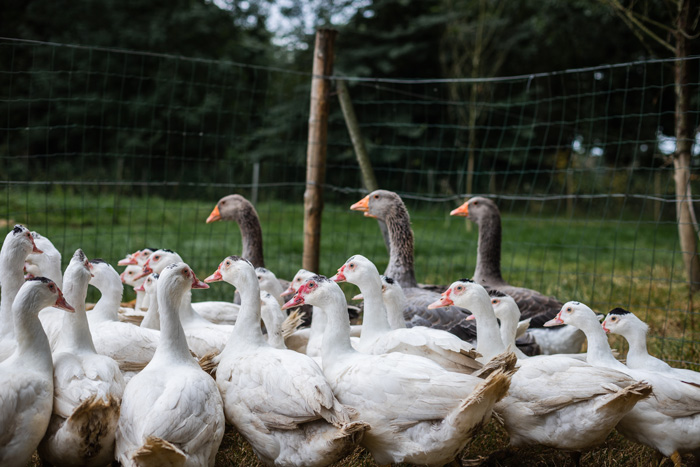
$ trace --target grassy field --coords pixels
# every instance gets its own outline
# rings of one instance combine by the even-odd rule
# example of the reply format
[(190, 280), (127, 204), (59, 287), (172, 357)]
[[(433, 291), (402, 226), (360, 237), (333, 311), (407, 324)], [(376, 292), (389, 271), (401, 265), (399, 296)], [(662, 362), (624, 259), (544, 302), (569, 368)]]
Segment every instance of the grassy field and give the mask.
[[(513, 284), (531, 287), (564, 300), (580, 300), (602, 313), (617, 305), (629, 308), (650, 324), (649, 350), (677, 366), (697, 369), (700, 358), (700, 330), (697, 323), (698, 313), (690, 307), (684, 280), (675, 224), (667, 222), (652, 222), (640, 215), (634, 218), (565, 218), (532, 212), (503, 214), (503, 274)], [(16, 188), (0, 191), (0, 222), (8, 231), (14, 222), (23, 224), (49, 237), (63, 254), (64, 267), (73, 251), (80, 246), (90, 258), (101, 257), (113, 264), (128, 252), (147, 246), (166, 247), (178, 251), (201, 278), (212, 273), (224, 256), (241, 253), (240, 233), (235, 223), (221, 222), (208, 225), (203, 222), (218, 200), (206, 199), (185, 201), (92, 194), (54, 188), (43, 191)], [(472, 274), (476, 257), (477, 230), (468, 228), (464, 220), (448, 217), (452, 203), (410, 210), (416, 239), (416, 276), (420, 282), (444, 284)], [(382, 271), (389, 259), (375, 222), (347, 209), (359, 197), (349, 194), (345, 203), (327, 205), (324, 210), (320, 274), (332, 275), (350, 255), (360, 253), (373, 260)], [(264, 235), (266, 265), (282, 278), (290, 279), (300, 266), (303, 241), (303, 208), (301, 203), (292, 204), (276, 201), (257, 204)], [(504, 430), (493, 422), (466, 448), (462, 458), (486, 465), (573, 465), (568, 454), (538, 447), (509, 450)], [(651, 450), (626, 441), (618, 435), (612, 435), (604, 446), (582, 456), (583, 465), (657, 465)], [(254, 455), (239, 435), (229, 429), (217, 459), (217, 465), (258, 465)], [(231, 286), (216, 283), (210, 290), (195, 292), (194, 300), (226, 299), (233, 295)], [(338, 465), (364, 466), (374, 464), (368, 454), (358, 451)], [(612, 346), (625, 351), (623, 340), (611, 338)], [(357, 292), (351, 285), (343, 285), (349, 295)], [(97, 299), (96, 293), (91, 291), (88, 299)], [(132, 298), (132, 292), (127, 290), (125, 300)]]

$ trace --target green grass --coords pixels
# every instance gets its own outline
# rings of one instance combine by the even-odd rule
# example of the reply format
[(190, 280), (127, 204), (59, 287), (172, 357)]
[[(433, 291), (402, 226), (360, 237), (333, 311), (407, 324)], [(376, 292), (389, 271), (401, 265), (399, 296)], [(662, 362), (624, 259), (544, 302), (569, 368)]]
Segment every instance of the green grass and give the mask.
[[(534, 288), (563, 300), (580, 300), (603, 312), (615, 306), (628, 307), (650, 324), (649, 350), (678, 366), (697, 369), (700, 361), (700, 330), (688, 299), (675, 224), (650, 222), (644, 219), (566, 218), (530, 213), (503, 215), (503, 276), (513, 284)], [(0, 225), (9, 230), (16, 221), (49, 237), (63, 254), (64, 268), (73, 251), (80, 246), (90, 258), (101, 257), (113, 264), (127, 253), (145, 246), (166, 247), (178, 251), (201, 278), (212, 273), (226, 255), (241, 253), (241, 241), (237, 226), (231, 222), (203, 223), (217, 199), (169, 200), (158, 197), (131, 197), (47, 187), (43, 190), (20, 187), (0, 190)], [(410, 211), (416, 239), (416, 274), (419, 282), (445, 284), (472, 274), (476, 257), (477, 230), (462, 219), (450, 218), (447, 212), (455, 206), (447, 204)], [(326, 205), (323, 218), (320, 274), (332, 275), (350, 255), (360, 253), (373, 260), (382, 271), (389, 260), (375, 221), (347, 209), (357, 196), (349, 194), (344, 205)], [(303, 242), (303, 207), (300, 200), (295, 204), (277, 201), (261, 202), (257, 207), (263, 228), (266, 265), (280, 277), (290, 279), (301, 265)], [(507, 450), (507, 435), (493, 421), (472, 441), (462, 455), (464, 461), (478, 459), (486, 465), (573, 465), (568, 454), (540, 447)], [(583, 465), (657, 465), (652, 450), (627, 441), (614, 433), (604, 445), (581, 457)], [(249, 446), (230, 428), (217, 457), (217, 466), (259, 465)], [(195, 300), (230, 299), (234, 291), (226, 284), (216, 284), (209, 290), (195, 292)], [(365, 466), (374, 464), (366, 452), (359, 450), (338, 465)], [(613, 348), (626, 349), (622, 339), (612, 337)], [(350, 285), (344, 285), (347, 294), (357, 293)], [(88, 299), (98, 298), (92, 290)], [(127, 290), (125, 300), (134, 297)]]

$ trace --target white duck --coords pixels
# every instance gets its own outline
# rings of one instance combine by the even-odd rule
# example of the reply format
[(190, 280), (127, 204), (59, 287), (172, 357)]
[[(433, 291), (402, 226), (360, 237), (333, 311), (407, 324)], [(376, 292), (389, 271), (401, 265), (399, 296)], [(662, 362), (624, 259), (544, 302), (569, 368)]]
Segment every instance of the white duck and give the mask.
[(261, 291), (269, 292), (278, 302), (281, 307), (284, 303), (283, 297), (284, 293), (284, 289), (274, 273), (268, 269), (263, 267), (257, 267), (255, 270), (259, 283)]
[(57, 285), (48, 279), (39, 277), (27, 281), (16, 294), (11, 310), (14, 316), (17, 344), (15, 352), (7, 359), (0, 363), (0, 434), (0, 465), (13, 466), (24, 466), (28, 464), (33, 453), (39, 444), (48, 426), (52, 411), (53, 399), (53, 369), (51, 351), (48, 341), (37, 315), (41, 309), (52, 305), (68, 311), (74, 310), (66, 301)]
[(227, 421), (233, 424), (252, 446), (255, 452), (266, 465), (307, 466), (321, 466), (331, 464), (352, 450), (369, 426), (365, 423), (352, 421), (354, 412), (344, 407), (335, 397), (320, 368), (308, 356), (292, 351), (274, 348), (267, 343), (260, 329), (260, 291), (254, 268), (249, 261), (237, 256), (231, 256), (223, 260), (216, 272), (204, 280), (208, 282), (224, 280), (237, 288), (241, 296), (241, 313), (229, 341), (221, 354), (217, 374), (217, 384), (224, 398)]
[(455, 459), (474, 433), (489, 420), (494, 404), (504, 396), (510, 383), (510, 371), (497, 368), (484, 380), (475, 376), (448, 371), (434, 362), (423, 357), (397, 352), (380, 355), (363, 354), (353, 349), (350, 343), (350, 327), (347, 317), (347, 304), (343, 293), (337, 284), (323, 276), (314, 276), (301, 286), (293, 298), (283, 306), (287, 308), (306, 303), (325, 309), (328, 322), (324, 335), (322, 352), (324, 373), (340, 402), (356, 410), (360, 419), (370, 424), (371, 430), (365, 433), (362, 445), (371, 452), (376, 462), (382, 464), (401, 462), (431, 465), (443, 465)]
[[(496, 405), (495, 411), (502, 417), (512, 445), (542, 444), (550, 447), (572, 451), (578, 451), (591, 448), (602, 443), (619, 422), (638, 402), (651, 394), (651, 387), (615, 370), (596, 368), (580, 360), (557, 356), (536, 356), (518, 361), (519, 369), (513, 377), (508, 395)], [(489, 294), (481, 285), (469, 280), (455, 281), (443, 294), (442, 298), (430, 306), (449, 306), (453, 305), (470, 309), (476, 318), (477, 334), (477, 349), (488, 361), (507, 349), (515, 347), (515, 320), (511, 320), (512, 328), (505, 343), (501, 341), (497, 319)], [(513, 299), (502, 296), (502, 300)]]
[(87, 315), (94, 345), (97, 353), (110, 357), (116, 361), (123, 372), (139, 371), (151, 360), (158, 345), (160, 333), (156, 330), (142, 328), (119, 320), (118, 312), (123, 290), (123, 286), (118, 274), (111, 265), (99, 259), (94, 259), (89, 262), (91, 272), (93, 276), (89, 283), (100, 290), (101, 296), (93, 309)]
[(11, 356), (16, 348), (16, 344), (13, 321), (12, 307), (15, 297), (25, 281), (23, 269), (26, 258), (31, 253), (42, 253), (35, 245), (31, 232), (22, 225), (16, 225), (6, 236), (0, 251), (0, 284), (1, 288), (0, 307), (0, 362)]
[(648, 330), (648, 325), (632, 313), (622, 308), (617, 307), (609, 312), (602, 325), (605, 332), (621, 335), (626, 339), (629, 345), (629, 349), (626, 359), (627, 368), (659, 372), (680, 380), (700, 385), (700, 372), (672, 367), (662, 360), (652, 356), (647, 352), (646, 337)]
[(700, 450), (700, 389), (695, 385), (677, 380), (660, 373), (629, 368), (614, 358), (603, 329), (595, 313), (587, 306), (578, 302), (566, 302), (557, 316), (545, 324), (546, 326), (569, 324), (577, 327), (585, 333), (588, 342), (587, 353), (587, 362), (595, 367), (612, 368), (625, 373), (638, 380), (644, 380), (652, 385), (654, 397), (639, 402), (631, 412), (620, 421), (616, 428), (622, 435), (632, 440), (652, 447), (671, 459), (676, 467), (681, 467), (681, 454)]
[(55, 465), (105, 466), (114, 459), (114, 439), (125, 382), (117, 363), (110, 358), (96, 353), (91, 337), (85, 310), (85, 299), (91, 274), (88, 268), (88, 260), (79, 248), (73, 256), (65, 274), (66, 284), (65, 297), (75, 309), (75, 313), (65, 314), (59, 342), (53, 356), (54, 378), (54, 398), (53, 411), (47, 432), (39, 447), (39, 452), (43, 461)]
[[(134, 265), (128, 265), (119, 276), (122, 283), (132, 287), (136, 293), (136, 301), (134, 307), (134, 311), (138, 312), (149, 309), (144, 302), (146, 295), (144, 292), (138, 290), (145, 280), (145, 276), (141, 276), (142, 266)], [(139, 277), (138, 279), (134, 279), (135, 277)]]
[(209, 288), (199, 280), (185, 263), (175, 263), (161, 273), (157, 284), (162, 338), (152, 361), (138, 374), (131, 379), (124, 393), (116, 439), (115, 458), (124, 466), (159, 466), (163, 465), (214, 466), (216, 453), (223, 438), (225, 423), (222, 400), (214, 380), (200, 368), (196, 360), (191, 356), (183, 330), (178, 318), (180, 305), (190, 288)]
[[(135, 288), (139, 287), (143, 283), (139, 280), (135, 281), (132, 279), (139, 274), (146, 262), (157, 249), (148, 247), (127, 255), (126, 257), (118, 261), (117, 266), (128, 266), (120, 276), (123, 282)], [(134, 306), (135, 313), (149, 309), (150, 303), (144, 293), (139, 294), (137, 291), (136, 296), (136, 302)]]
[[(390, 352), (400, 352), (413, 354), (429, 358), (448, 370), (470, 374), (482, 367), (476, 360), (477, 353), (471, 344), (446, 331), (421, 326), (393, 329), (389, 324), (382, 294), (382, 285), (381, 278), (374, 264), (362, 255), (351, 256), (331, 279), (337, 282), (347, 281), (358, 286), (364, 299), (363, 325), (358, 348), (362, 352), (374, 354), (382, 354)], [(393, 321), (398, 321), (398, 317), (393, 317)]]
[[(180, 321), (187, 337), (187, 341), (190, 348), (197, 356), (202, 357), (206, 355), (219, 353), (225, 346), (233, 327), (230, 325), (216, 324), (204, 318), (195, 311), (191, 299), (191, 292), (187, 291), (180, 305)], [(161, 273), (168, 265), (183, 261), (181, 257), (171, 250), (161, 249), (153, 253), (145, 265), (142, 272), (145, 275), (155, 273)]]
[(158, 249), (152, 248), (144, 248), (133, 253), (125, 255), (127, 256), (117, 262), (118, 266), (122, 266), (135, 265), (142, 267), (146, 262), (152, 253)]
[(25, 268), (29, 278), (34, 277), (45, 277), (53, 281), (59, 288), (63, 288), (63, 274), (61, 268), (61, 254), (47, 237), (45, 237), (36, 232), (32, 231), (32, 237), (36, 246), (43, 253), (30, 253), (27, 257), (25, 264)]

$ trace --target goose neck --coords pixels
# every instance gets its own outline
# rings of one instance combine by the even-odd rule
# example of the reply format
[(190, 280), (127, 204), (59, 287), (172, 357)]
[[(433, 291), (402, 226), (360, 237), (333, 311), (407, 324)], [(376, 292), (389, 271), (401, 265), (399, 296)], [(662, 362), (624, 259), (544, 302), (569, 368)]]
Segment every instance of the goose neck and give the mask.
[(252, 205), (242, 213), (238, 223), (241, 234), (242, 242), (242, 257), (247, 259), (252, 263), (254, 267), (264, 267), (264, 261), (262, 231), (259, 218), (255, 210)]
[(386, 276), (394, 278), (402, 287), (417, 287), (414, 270), (414, 239), (410, 224), (410, 218), (407, 211), (403, 205), (400, 205), (388, 215), (384, 220), (387, 226), (389, 232), (390, 246), (390, 260), (385, 272)]
[(477, 222), (479, 236), (478, 241), (477, 258), (474, 276), (474, 280), (480, 283), (484, 282), (495, 285), (500, 284), (505, 284), (501, 272), (501, 252), (502, 232), (500, 214), (486, 215)]
[(164, 287), (162, 291), (159, 291), (157, 299), (160, 312), (160, 339), (155, 353), (152, 362), (161, 362), (170, 363), (174, 361), (182, 363), (190, 363), (196, 365), (191, 355), (187, 342), (185, 333), (179, 318), (179, 311), (184, 295), (190, 290), (184, 291), (172, 290), (172, 288)]

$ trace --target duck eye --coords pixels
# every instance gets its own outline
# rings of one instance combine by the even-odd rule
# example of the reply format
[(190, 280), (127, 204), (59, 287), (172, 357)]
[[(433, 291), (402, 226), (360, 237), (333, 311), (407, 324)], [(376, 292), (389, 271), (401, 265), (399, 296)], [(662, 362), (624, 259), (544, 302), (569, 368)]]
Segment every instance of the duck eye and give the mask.
[(616, 319), (617, 318), (613, 317), (612, 316), (611, 321), (615, 321)]
[(350, 263), (349, 266), (350, 270), (351, 269), (355, 267), (354, 263)]
[(458, 290), (462, 290), (463, 287), (461, 286), (459, 286), (455, 289)]
[(566, 311), (569, 313), (573, 312), (572, 311), (572, 308), (570, 307), (568, 307)]
[(133, 275), (133, 271), (130, 271), (126, 274), (130, 275)]
[(315, 285), (316, 284), (312, 282), (310, 283), (309, 284), (309, 288), (313, 288)]
[(160, 258), (159, 254), (158, 256), (157, 254), (154, 258), (155, 261), (158, 261)]

